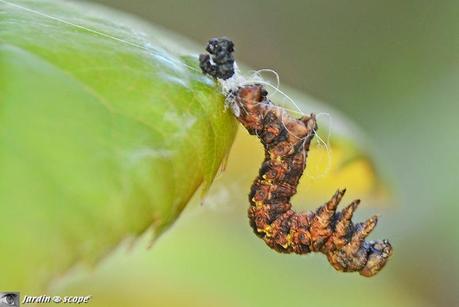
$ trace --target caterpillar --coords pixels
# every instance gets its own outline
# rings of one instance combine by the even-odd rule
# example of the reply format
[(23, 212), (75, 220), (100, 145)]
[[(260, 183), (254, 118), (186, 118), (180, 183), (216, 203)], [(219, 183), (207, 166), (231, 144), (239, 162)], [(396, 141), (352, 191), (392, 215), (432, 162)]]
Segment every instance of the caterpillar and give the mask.
[[(268, 92), (262, 84), (253, 83), (231, 88), (226, 94), (227, 101), (232, 105), (234, 115), (250, 134), (258, 137), (264, 147), (265, 158), (250, 190), (248, 215), (251, 227), (256, 235), (260, 238), (271, 248), (281, 253), (307, 254), (311, 252), (319, 252), (325, 254), (329, 262), (337, 271), (348, 272), (359, 272), (361, 276), (371, 277), (378, 273), (385, 265), (392, 252), (392, 245), (386, 240), (365, 240), (377, 224), (378, 217), (374, 216), (362, 223), (352, 223), (352, 217), (361, 200), (355, 200), (339, 212), (337, 208), (345, 193), (345, 189), (339, 190), (323, 205), (314, 211), (298, 213), (292, 210), (291, 197), (296, 194), (299, 181), (305, 169), (307, 156), (311, 142), (318, 128), (315, 114), (306, 115), (298, 119), (294, 118), (284, 110), (274, 105), (268, 98)], [(209, 41), (206, 49), (209, 54), (200, 54), (199, 61), (202, 72), (223, 83), (235, 74), (233, 53), (234, 49), (233, 42), (226, 38), (214, 38)]]

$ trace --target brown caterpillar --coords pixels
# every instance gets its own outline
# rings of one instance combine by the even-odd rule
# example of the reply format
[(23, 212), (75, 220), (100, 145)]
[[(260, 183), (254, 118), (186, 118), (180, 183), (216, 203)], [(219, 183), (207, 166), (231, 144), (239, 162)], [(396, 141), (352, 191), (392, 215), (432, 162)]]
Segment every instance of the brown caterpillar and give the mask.
[[(335, 211), (346, 190), (338, 190), (329, 201), (313, 212), (296, 213), (292, 208), (290, 201), (295, 192), (306, 165), (306, 159), (310, 144), (318, 128), (314, 113), (296, 120), (281, 108), (275, 106), (267, 97), (268, 93), (261, 84), (251, 84), (231, 89), (226, 98), (233, 105), (233, 113), (250, 134), (258, 137), (265, 148), (265, 159), (253, 184), (249, 196), (250, 206), (248, 212), (251, 227), (257, 236), (263, 239), (268, 246), (281, 253), (306, 254), (310, 252), (320, 252), (326, 255), (331, 265), (338, 271), (349, 272), (357, 271), (364, 276), (371, 277), (383, 268), (392, 252), (392, 248), (388, 240), (364, 241), (376, 225), (377, 215), (362, 223), (354, 224), (351, 219), (360, 202), (356, 200), (339, 212)], [(209, 55), (200, 55), (200, 65), (203, 72), (217, 79), (225, 80), (234, 74), (233, 43), (225, 38), (210, 40), (206, 51), (212, 54), (212, 62)]]

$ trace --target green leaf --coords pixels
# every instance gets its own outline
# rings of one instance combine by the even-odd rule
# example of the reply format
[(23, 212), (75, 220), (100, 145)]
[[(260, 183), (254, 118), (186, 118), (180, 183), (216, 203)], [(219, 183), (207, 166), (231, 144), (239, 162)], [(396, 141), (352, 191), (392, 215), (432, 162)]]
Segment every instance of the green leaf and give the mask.
[(34, 290), (43, 288), (48, 282), (78, 262), (94, 263), (126, 238), (138, 236), (151, 228), (157, 235), (173, 223), (198, 187), (203, 184), (203, 191), (207, 190), (232, 143), (237, 126), (229, 112), (225, 112), (223, 98), (212, 81), (200, 74), (192, 48), (184, 39), (115, 12), (86, 4), (57, 1), (0, 1), (0, 207), (2, 219), (0, 223), (0, 261), (2, 265), (0, 289)]

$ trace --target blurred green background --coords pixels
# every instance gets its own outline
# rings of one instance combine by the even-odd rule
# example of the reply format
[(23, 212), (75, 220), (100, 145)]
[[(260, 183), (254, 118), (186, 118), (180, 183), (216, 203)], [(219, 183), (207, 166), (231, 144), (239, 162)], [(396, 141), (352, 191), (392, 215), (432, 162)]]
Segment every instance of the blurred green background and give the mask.
[[(342, 111), (364, 129), (371, 142), (376, 165), (393, 190), (394, 200), (385, 208), (362, 209), (356, 219), (361, 219), (374, 212), (382, 213), (381, 222), (373, 237), (387, 237), (393, 243), (395, 252), (387, 267), (376, 278), (368, 279), (356, 275), (334, 272), (322, 255), (296, 256), (275, 254), (251, 233), (246, 216), (246, 190), (235, 192), (219, 188), (218, 181), (202, 208), (197, 198), (169, 231), (159, 238), (152, 249), (145, 250), (145, 244), (137, 244), (128, 252), (122, 247), (105, 260), (91, 273), (77, 269), (54, 286), (53, 292), (90, 294), (103, 306), (412, 306), (459, 306), (458, 290), (459, 286), (459, 231), (454, 220), (459, 213), (458, 194), (455, 190), (459, 169), (456, 159), (459, 153), (458, 130), (456, 119), (459, 109), (459, 1), (240, 1), (195, 1), (99, 0), (103, 4), (133, 13), (204, 44), (210, 37), (225, 35), (236, 41), (237, 59), (255, 69), (273, 68), (281, 75), (281, 84), (288, 84)], [(233, 151), (228, 168), (244, 158)]]
[[(459, 111), (459, 2), (454, 0), (434, 1), (342, 1), (338, 0), (320, 1), (241, 1), (201, 0), (197, 1), (99, 0), (103, 4), (133, 13), (205, 44), (209, 37), (225, 35), (236, 41), (237, 58), (255, 69), (273, 68), (281, 75), (281, 84), (288, 84), (342, 111), (364, 129), (373, 145), (373, 152), (377, 165), (394, 190), (394, 205), (389, 209), (375, 210), (383, 215), (375, 236), (391, 238), (396, 252), (383, 272), (374, 279), (365, 279), (355, 274), (349, 275), (334, 272), (320, 255), (302, 257), (273, 254), (248, 231), (244, 203), (233, 203), (224, 207), (189, 208), (170, 231), (163, 236), (149, 253), (135, 251), (127, 256), (125, 267), (111, 267), (109, 259), (97, 273), (104, 279), (104, 269), (124, 271), (125, 282), (116, 284), (121, 292), (132, 297), (132, 292), (123, 287), (129, 285), (141, 296), (162, 297), (170, 305), (279, 306), (459, 306), (459, 231), (455, 220), (459, 213), (459, 197), (455, 186), (459, 180), (459, 167), (457, 161), (459, 150), (457, 115)], [(143, 288), (137, 288), (136, 281), (147, 279)], [(370, 212), (362, 210), (359, 219)], [(107, 293), (113, 291), (107, 283)], [(141, 264), (148, 261), (148, 269)]]

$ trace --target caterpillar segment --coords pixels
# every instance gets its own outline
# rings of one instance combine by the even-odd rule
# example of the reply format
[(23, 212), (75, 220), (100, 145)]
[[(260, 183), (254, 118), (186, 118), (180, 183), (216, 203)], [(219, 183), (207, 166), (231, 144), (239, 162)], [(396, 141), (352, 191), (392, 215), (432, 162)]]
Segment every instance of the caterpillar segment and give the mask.
[[(236, 117), (251, 135), (256, 135), (264, 146), (265, 158), (250, 190), (248, 216), (253, 232), (271, 248), (281, 253), (306, 254), (312, 252), (319, 252), (325, 254), (329, 262), (336, 270), (344, 272), (357, 272), (366, 277), (374, 276), (383, 268), (392, 252), (392, 247), (387, 240), (365, 241), (367, 237), (376, 226), (378, 218), (374, 216), (362, 223), (353, 224), (352, 217), (360, 202), (357, 199), (340, 211), (336, 211), (347, 190), (337, 190), (330, 200), (316, 210), (300, 213), (295, 212), (290, 201), (291, 197), (296, 194), (299, 181), (304, 171), (310, 144), (318, 128), (315, 114), (295, 119), (284, 110), (274, 105), (268, 98), (266, 89), (260, 84), (249, 84), (233, 89), (226, 98), (239, 109)], [(212, 65), (208, 56), (201, 55), (200, 59), (202, 71), (218, 79), (228, 78), (228, 62), (220, 59), (226, 59), (233, 65), (233, 56), (224, 56), (225, 51), (231, 55), (234, 45), (223, 38), (210, 40), (207, 50), (217, 57)], [(218, 63), (223, 63), (220, 69)]]

